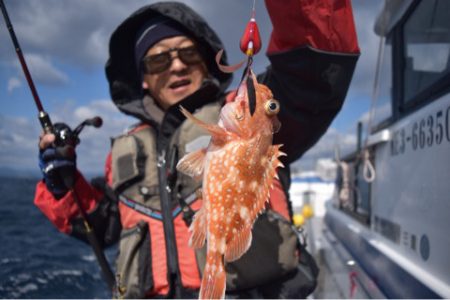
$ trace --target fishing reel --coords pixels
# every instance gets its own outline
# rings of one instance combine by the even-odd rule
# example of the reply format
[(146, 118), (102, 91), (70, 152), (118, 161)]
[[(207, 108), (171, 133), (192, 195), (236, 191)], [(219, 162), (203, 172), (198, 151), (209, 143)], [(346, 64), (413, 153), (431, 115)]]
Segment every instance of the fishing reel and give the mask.
[(92, 126), (96, 128), (102, 127), (103, 120), (97, 116), (90, 119), (85, 120), (81, 123), (73, 130), (66, 124), (61, 122), (53, 124), (52, 132), (55, 136), (54, 146), (55, 146), (57, 156), (61, 158), (74, 159), (75, 157), (75, 148), (80, 142), (79, 135), (85, 126)]
[[(61, 182), (67, 189), (71, 189), (74, 185), (75, 180), (74, 171), (74, 163), (76, 159), (75, 147), (80, 143), (79, 135), (85, 126), (92, 126), (97, 128), (102, 126), (103, 121), (99, 116), (89, 119), (87, 119), (80, 124), (73, 130), (65, 123), (55, 123), (52, 127), (52, 132), (55, 136), (55, 140), (53, 144), (55, 149), (54, 150), (56, 160), (60, 160), (49, 165), (49, 173), (53, 169), (54, 174), (58, 174), (57, 179), (53, 180), (56, 185), (61, 185)], [(70, 161), (64, 164), (63, 160)]]
[(55, 135), (55, 139), (54, 143), (55, 147), (64, 147), (68, 146), (74, 148), (80, 143), (79, 135), (85, 126), (92, 126), (96, 128), (101, 127), (103, 122), (100, 117), (96, 116), (96, 117), (89, 119), (85, 120), (81, 123), (73, 130), (65, 123), (57, 123), (53, 124), (53, 134)]

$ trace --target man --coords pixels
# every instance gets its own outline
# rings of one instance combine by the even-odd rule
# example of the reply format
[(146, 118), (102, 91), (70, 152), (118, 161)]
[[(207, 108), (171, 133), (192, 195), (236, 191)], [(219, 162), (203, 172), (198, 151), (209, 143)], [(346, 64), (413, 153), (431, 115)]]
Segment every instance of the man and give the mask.
[[(208, 141), (205, 133), (184, 118), (179, 111), (180, 104), (200, 119), (210, 123), (216, 122), (222, 104), (232, 96), (226, 90), (231, 81), (231, 75), (220, 72), (214, 59), (217, 52), (224, 48), (217, 36), (199, 15), (183, 4), (166, 2), (149, 5), (135, 12), (116, 29), (110, 39), (110, 57), (105, 67), (113, 101), (121, 111), (137, 118), (140, 122), (125, 134), (113, 139), (111, 151), (106, 161), (105, 178), (89, 184), (75, 167), (75, 160), (66, 160), (64, 165), (73, 167), (75, 185), (74, 190), (89, 218), (102, 245), (107, 246), (119, 241), (119, 255), (116, 262), (117, 297), (161, 297), (197, 297), (205, 254), (188, 247), (189, 234), (188, 229), (193, 213), (202, 206), (196, 194), (201, 184), (176, 171), (176, 163), (182, 157)], [(296, 160), (320, 138), (342, 106), (358, 56), (358, 49), (351, 8), (349, 0), (331, 1), (287, 1), (265, 0), (274, 28), (267, 51), (271, 64), (257, 79), (268, 86), (282, 106), (279, 116), (283, 128), (274, 137), (274, 144), (284, 144), (283, 150), (288, 156), (283, 162), (286, 166)], [(260, 217), (254, 226), (252, 247), (240, 260), (227, 265), (227, 291), (229, 297), (306, 297), (312, 290), (303, 288), (298, 263), (297, 238), (285, 223), (292, 220), (287, 194), (290, 173), (288, 167), (278, 172), (280, 180), (275, 182), (267, 212)], [(44, 172), (44, 180), (38, 183), (34, 202), (61, 231), (85, 240), (85, 233), (73, 195), (62, 183), (60, 174), (54, 167), (52, 172)], [(47, 154), (52, 148), (53, 135), (43, 135), (39, 144), (42, 170), (61, 158)], [(287, 253), (289, 263), (279, 261), (280, 253)]]

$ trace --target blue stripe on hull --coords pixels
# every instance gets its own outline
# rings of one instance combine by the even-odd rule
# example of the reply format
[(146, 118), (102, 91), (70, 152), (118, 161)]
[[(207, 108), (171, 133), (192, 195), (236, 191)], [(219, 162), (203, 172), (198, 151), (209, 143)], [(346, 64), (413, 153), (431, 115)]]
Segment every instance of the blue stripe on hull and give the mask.
[(423, 299), (430, 298), (442, 298), (424, 284), (418, 280), (392, 260), (386, 256), (361, 236), (349, 229), (347, 225), (342, 222), (339, 222), (338, 218), (327, 212), (325, 217), (325, 221), (328, 227), (340, 241), (383, 293), (389, 298), (410, 298), (408, 299), (419, 298)]

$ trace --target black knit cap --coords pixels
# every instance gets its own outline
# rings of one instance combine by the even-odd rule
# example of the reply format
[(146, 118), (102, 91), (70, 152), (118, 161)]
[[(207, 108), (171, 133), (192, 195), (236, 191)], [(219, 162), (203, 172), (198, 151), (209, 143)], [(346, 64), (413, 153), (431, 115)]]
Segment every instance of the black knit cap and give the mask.
[(173, 20), (163, 16), (158, 16), (145, 23), (137, 33), (136, 37), (135, 50), (135, 54), (136, 64), (140, 69), (140, 64), (142, 59), (150, 48), (159, 41), (163, 39), (181, 35), (186, 36), (190, 36), (183, 27)]

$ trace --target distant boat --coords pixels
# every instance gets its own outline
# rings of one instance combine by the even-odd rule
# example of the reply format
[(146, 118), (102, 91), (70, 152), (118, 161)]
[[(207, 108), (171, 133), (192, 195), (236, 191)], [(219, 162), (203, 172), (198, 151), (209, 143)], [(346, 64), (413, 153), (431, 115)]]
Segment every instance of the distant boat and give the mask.
[(329, 159), (319, 159), (315, 171), (309, 171), (298, 173), (293, 175), (291, 181), (291, 185), (289, 193), (294, 213), (300, 213), (305, 203), (306, 204), (311, 204), (315, 217), (323, 217), (325, 213), (325, 203), (332, 198), (333, 193), (335, 189), (335, 176), (337, 165)]

